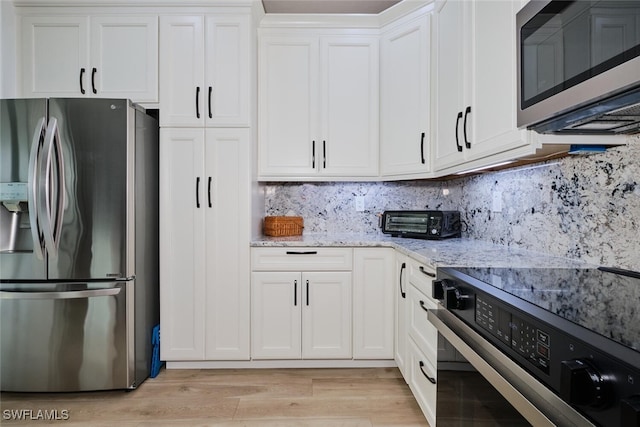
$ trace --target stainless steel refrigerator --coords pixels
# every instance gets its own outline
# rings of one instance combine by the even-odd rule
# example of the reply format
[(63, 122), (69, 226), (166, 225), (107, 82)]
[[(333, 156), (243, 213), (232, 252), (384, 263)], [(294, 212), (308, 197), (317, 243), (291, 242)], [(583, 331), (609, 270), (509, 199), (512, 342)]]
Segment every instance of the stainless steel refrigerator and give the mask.
[(75, 391), (135, 388), (149, 376), (152, 356), (152, 329), (159, 321), (158, 154), (158, 122), (141, 108), (123, 99), (5, 99), (0, 102), (0, 390), (5, 391)]

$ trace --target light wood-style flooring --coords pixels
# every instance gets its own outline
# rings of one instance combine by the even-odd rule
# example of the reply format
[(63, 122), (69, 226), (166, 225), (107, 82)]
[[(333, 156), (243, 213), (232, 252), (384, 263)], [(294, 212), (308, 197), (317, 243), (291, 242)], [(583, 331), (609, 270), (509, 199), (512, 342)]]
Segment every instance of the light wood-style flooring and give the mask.
[[(293, 426), (316, 427), (429, 426), (397, 368), (367, 368), (362, 369), (257, 369), (235, 370), (163, 370), (155, 379), (147, 379), (137, 390), (78, 393), (4, 393), (0, 395), (1, 425), (36, 425), (57, 424), (63, 426), (219, 426), (276, 427)], [(34, 420), (21, 421), (6, 419), (11, 410), (30, 410), (35, 417), (38, 410), (55, 411), (60, 414), (67, 410), (68, 420), (48, 421)]]

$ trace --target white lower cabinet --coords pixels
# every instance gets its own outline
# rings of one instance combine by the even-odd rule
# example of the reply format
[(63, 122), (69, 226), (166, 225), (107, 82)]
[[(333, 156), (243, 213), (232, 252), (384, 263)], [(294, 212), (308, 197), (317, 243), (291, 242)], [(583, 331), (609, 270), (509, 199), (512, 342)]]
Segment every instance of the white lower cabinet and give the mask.
[(252, 272), (252, 358), (259, 359), (345, 359), (352, 357), (351, 342), (351, 272), (325, 272)]
[(160, 140), (160, 162), (161, 166), (160, 187), (160, 298), (162, 338), (160, 352), (162, 361), (221, 360), (249, 360), (249, 354), (249, 226), (249, 166), (249, 129), (172, 129), (162, 128)]
[(397, 365), (405, 380), (409, 377), (406, 370), (408, 329), (407, 331), (407, 308), (408, 304), (406, 291), (408, 284), (409, 258), (406, 256), (398, 253), (396, 257), (396, 278), (394, 282), (394, 290), (396, 305), (395, 328), (395, 351), (394, 358)]
[(353, 353), (354, 359), (394, 359), (394, 320), (395, 314), (394, 305), (395, 251), (390, 248), (354, 248), (353, 295), (353, 322), (354, 344)]
[(408, 384), (415, 398), (430, 426), (436, 426), (436, 404), (437, 378), (436, 365), (431, 363), (430, 359), (416, 343), (413, 339), (409, 338), (407, 343), (408, 347), (407, 367), (406, 368), (408, 375)]
[(390, 248), (305, 247), (251, 248), (251, 320), (252, 360), (327, 359), (341, 359), (391, 361), (394, 357), (394, 335), (395, 313), (394, 303), (395, 251)]
[(431, 426), (435, 426), (436, 400), (436, 390), (437, 386), (436, 369), (439, 358), (438, 343), (439, 335), (437, 330), (429, 321), (427, 317), (427, 310), (438, 309), (439, 304), (429, 296), (431, 292), (431, 284), (436, 275), (433, 269), (411, 259), (406, 258), (406, 303), (405, 332), (404, 337), (406, 349), (405, 364), (403, 374), (427, 420)]

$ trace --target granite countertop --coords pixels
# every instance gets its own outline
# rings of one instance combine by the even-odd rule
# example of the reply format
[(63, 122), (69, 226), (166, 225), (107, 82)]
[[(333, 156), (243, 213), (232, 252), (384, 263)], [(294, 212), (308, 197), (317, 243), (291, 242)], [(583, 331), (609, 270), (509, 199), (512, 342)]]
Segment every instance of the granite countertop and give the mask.
[(447, 266), (470, 267), (485, 267), (572, 268), (593, 268), (594, 266), (581, 261), (526, 250), (467, 238), (456, 238), (441, 240), (425, 240), (394, 237), (380, 233), (378, 234), (306, 234), (301, 236), (285, 237), (269, 237), (265, 236), (254, 239), (251, 243), (251, 247), (391, 247), (408, 256), (433, 268)]

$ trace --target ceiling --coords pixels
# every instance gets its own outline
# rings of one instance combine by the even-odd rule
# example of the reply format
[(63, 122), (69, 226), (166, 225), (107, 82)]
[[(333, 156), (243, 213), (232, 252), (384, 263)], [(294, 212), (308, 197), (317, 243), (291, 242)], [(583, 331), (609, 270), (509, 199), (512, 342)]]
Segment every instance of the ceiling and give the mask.
[(345, 14), (377, 14), (400, 2), (402, 0), (262, 0), (263, 5), (266, 13), (323, 13), (334, 14), (338, 13)]

